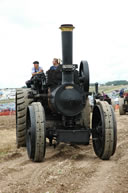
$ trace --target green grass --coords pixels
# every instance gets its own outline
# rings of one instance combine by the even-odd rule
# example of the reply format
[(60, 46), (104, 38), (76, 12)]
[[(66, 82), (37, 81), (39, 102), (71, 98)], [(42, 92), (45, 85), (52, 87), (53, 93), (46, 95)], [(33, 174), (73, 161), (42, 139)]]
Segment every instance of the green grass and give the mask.
[(15, 99), (7, 99), (5, 100), (0, 100), (0, 104), (7, 103), (11, 103), (15, 102)]
[(5, 151), (1, 151), (3, 152), (0, 152), (0, 157), (5, 155), (9, 152)]
[[(128, 87), (128, 85), (119, 85), (117, 86), (99, 86), (99, 93), (102, 93), (102, 91), (105, 93), (109, 93), (115, 90), (121, 90), (119, 89)], [(95, 91), (95, 87), (94, 86), (90, 86), (90, 92), (94, 92)]]

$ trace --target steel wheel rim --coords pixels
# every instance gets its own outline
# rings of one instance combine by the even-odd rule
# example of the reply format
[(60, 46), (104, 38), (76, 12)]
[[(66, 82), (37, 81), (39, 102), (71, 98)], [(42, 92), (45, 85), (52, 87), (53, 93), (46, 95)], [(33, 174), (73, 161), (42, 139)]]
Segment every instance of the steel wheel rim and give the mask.
[(93, 114), (92, 130), (93, 145), (97, 155), (100, 156), (102, 155), (104, 148), (104, 137), (105, 127), (103, 114), (102, 109), (98, 104), (94, 109)]

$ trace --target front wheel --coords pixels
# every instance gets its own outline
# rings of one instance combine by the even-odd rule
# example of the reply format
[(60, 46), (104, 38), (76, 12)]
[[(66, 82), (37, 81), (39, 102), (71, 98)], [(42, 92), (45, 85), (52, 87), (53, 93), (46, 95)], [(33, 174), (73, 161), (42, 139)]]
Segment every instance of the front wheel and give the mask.
[(120, 98), (119, 101), (119, 114), (121, 115), (125, 115), (126, 112), (125, 112), (123, 107), (124, 103), (124, 98)]
[(87, 98), (85, 107), (84, 108), (81, 114), (81, 116), (80, 123), (82, 127), (83, 125), (86, 129), (90, 129), (90, 121), (91, 107), (89, 102), (89, 98)]
[(46, 138), (45, 121), (45, 114), (44, 109), (41, 103), (39, 102), (34, 102), (28, 107), (27, 118), (27, 129), (26, 142), (28, 155), (31, 160), (35, 162), (42, 162), (45, 156), (46, 142)]
[(94, 108), (93, 112), (92, 121), (92, 131), (93, 147), (96, 154), (99, 158), (103, 160), (107, 160), (115, 153), (117, 141), (117, 126), (113, 108), (112, 107), (111, 105), (104, 101), (98, 101)]

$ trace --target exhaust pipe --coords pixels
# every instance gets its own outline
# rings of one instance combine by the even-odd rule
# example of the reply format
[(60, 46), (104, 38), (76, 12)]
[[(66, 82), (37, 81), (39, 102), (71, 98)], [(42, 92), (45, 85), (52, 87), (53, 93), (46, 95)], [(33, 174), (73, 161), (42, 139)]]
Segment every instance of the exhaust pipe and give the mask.
[(62, 84), (71, 83), (73, 84), (74, 82), (74, 78), (73, 67), (72, 62), (73, 64), (73, 32), (74, 26), (70, 24), (63, 24), (65, 25), (61, 25), (60, 27), (62, 35)]

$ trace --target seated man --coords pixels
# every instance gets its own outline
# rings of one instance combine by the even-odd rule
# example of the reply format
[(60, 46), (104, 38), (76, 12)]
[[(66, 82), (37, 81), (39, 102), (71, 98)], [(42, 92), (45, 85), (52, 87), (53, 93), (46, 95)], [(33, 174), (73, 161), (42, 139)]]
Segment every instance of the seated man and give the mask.
[[(49, 87), (55, 87), (61, 84), (62, 80), (62, 65), (60, 63), (60, 59), (54, 58), (53, 61), (53, 67), (52, 65), (48, 71), (47, 70), (47, 74), (48, 82), (47, 83)], [(79, 75), (77, 70), (75, 70), (74, 73), (74, 82), (75, 84), (79, 84)]]
[(32, 69), (32, 76), (33, 76), (41, 72), (43, 72), (43, 71), (42, 67), (39, 66), (39, 62), (37, 61), (35, 61), (33, 62), (34, 66)]
[(33, 76), (39, 73), (43, 72), (43, 71), (42, 67), (39, 66), (39, 62), (37, 61), (35, 61), (33, 62), (34, 66), (32, 69), (32, 76), (30, 80), (26, 81), (26, 84), (28, 88), (31, 88), (31, 85)]
[(53, 62), (53, 66), (51, 66), (49, 70), (47, 72), (48, 82), (47, 82), (49, 87), (55, 87), (60, 84), (61, 84), (62, 76), (62, 65), (60, 65), (60, 63), (58, 59), (56, 58), (54, 58), (52, 64)]
[(56, 58), (54, 58), (52, 64), (53, 62), (53, 66), (50, 67), (50, 70), (56, 70), (59, 65), (58, 59)]

